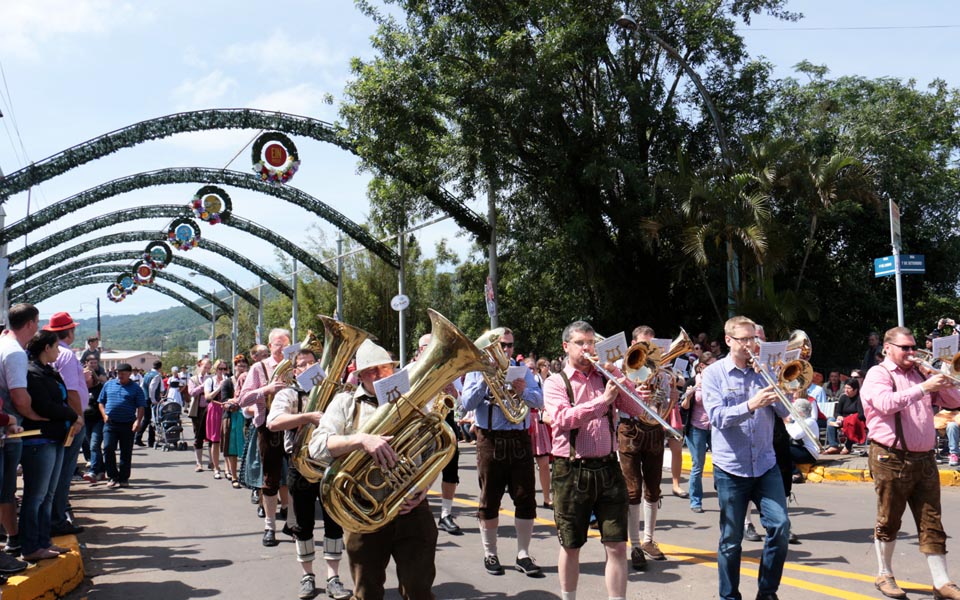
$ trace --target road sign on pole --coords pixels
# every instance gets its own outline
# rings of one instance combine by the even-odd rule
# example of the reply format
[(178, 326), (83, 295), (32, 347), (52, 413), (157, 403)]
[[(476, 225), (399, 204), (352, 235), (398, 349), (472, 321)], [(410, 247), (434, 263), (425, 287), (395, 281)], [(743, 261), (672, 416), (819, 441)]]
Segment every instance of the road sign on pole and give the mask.
[(900, 274), (925, 274), (925, 255), (899, 255), (897, 256), (889, 256), (874, 259), (874, 263), (875, 277), (882, 277), (896, 274), (897, 258), (899, 258)]
[(901, 249), (900, 211), (898, 205), (891, 200), (889, 202), (891, 236), (891, 243), (894, 253), (899, 253)]

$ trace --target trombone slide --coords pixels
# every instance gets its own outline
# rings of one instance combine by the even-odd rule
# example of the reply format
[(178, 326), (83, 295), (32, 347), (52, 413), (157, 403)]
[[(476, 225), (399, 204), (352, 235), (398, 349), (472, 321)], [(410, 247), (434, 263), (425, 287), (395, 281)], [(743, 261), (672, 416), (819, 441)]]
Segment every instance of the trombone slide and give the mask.
[(620, 391), (638, 404), (652, 418), (663, 427), (666, 433), (677, 440), (683, 440), (683, 435), (670, 426), (659, 414), (659, 413), (646, 404), (640, 397), (618, 381), (615, 376), (600, 365), (598, 359), (586, 353), (585, 355), (599, 372), (616, 386)]
[(810, 428), (806, 423), (804, 419), (797, 411), (792, 402), (786, 395), (778, 382), (774, 381), (764, 366), (759, 362), (759, 358), (751, 349), (747, 348), (751, 361), (763, 379), (767, 386), (770, 386), (776, 394), (780, 403), (786, 408), (792, 420), (798, 424), (803, 431), (805, 436), (811, 440), (817, 449), (818, 453), (822, 453), (823, 449), (818, 436), (815, 436)]

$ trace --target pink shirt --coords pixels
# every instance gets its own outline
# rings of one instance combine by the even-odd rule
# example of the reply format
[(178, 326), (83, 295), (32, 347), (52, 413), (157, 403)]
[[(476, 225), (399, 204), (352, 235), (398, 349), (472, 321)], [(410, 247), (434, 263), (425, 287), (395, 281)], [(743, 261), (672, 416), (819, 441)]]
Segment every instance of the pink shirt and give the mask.
[[(618, 409), (636, 417), (644, 411), (631, 399), (620, 393), (613, 407), (607, 407), (602, 398), (606, 383), (604, 377), (594, 369), (589, 376), (569, 365), (564, 370), (570, 381), (574, 398), (574, 406), (570, 406), (563, 378), (558, 376), (548, 378), (543, 384), (544, 408), (550, 416), (553, 435), (552, 455), (564, 458), (570, 457), (569, 435), (572, 429), (579, 429), (575, 442), (577, 458), (596, 458), (610, 455), (615, 449), (615, 435), (611, 435), (610, 423), (606, 413)], [(614, 426), (617, 417), (614, 413)]]
[(241, 407), (254, 406), (254, 425), (258, 427), (264, 424), (267, 415), (265, 395), (257, 390), (269, 383), (269, 379), (279, 362), (271, 356), (251, 366), (238, 397)]
[[(867, 373), (860, 392), (870, 440), (891, 448), (895, 439), (895, 415), (900, 412), (904, 438), (908, 450), (912, 452), (924, 452), (934, 449), (936, 442), (932, 404), (947, 408), (960, 408), (960, 392), (954, 387), (930, 394), (925, 394), (920, 385), (926, 378), (915, 368), (905, 371), (901, 369), (888, 357), (882, 363), (871, 368)], [(897, 388), (894, 393), (891, 381), (895, 382)]]
[(86, 411), (89, 401), (89, 393), (87, 388), (83, 371), (83, 367), (72, 349), (66, 343), (60, 340), (58, 350), (58, 357), (52, 365), (59, 373), (67, 390), (76, 392), (79, 397), (82, 409)]

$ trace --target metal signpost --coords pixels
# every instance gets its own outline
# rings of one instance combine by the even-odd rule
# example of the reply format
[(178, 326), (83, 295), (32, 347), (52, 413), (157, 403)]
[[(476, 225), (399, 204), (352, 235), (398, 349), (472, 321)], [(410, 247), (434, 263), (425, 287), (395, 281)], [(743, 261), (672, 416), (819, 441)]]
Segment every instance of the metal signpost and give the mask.
[(904, 318), (902, 284), (902, 274), (925, 274), (925, 255), (900, 255), (901, 245), (900, 214), (897, 204), (889, 199), (892, 256), (874, 259), (875, 278), (894, 275), (895, 279), (897, 302), (898, 326), (904, 327)]

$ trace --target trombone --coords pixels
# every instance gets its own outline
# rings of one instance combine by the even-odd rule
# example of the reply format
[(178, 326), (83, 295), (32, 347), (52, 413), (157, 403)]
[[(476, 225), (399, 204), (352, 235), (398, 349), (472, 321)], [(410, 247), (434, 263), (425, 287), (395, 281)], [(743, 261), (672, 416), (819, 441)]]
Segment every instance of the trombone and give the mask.
[[(807, 389), (813, 380), (813, 367), (804, 359), (793, 360), (781, 366), (778, 381), (774, 381), (752, 349), (748, 345), (747, 352), (750, 356), (750, 361), (768, 386), (772, 387), (777, 399), (790, 414), (790, 418), (799, 425), (803, 432), (817, 448), (818, 453), (824, 452), (818, 436), (813, 435), (813, 431), (787, 397), (783, 390), (795, 391)], [(799, 355), (810, 355), (810, 342), (808, 337), (805, 346)], [(807, 335), (800, 332), (805, 338)]]
[(683, 435), (673, 428), (660, 416), (658, 412), (649, 406), (639, 396), (624, 385), (619, 382), (613, 374), (600, 365), (599, 360), (595, 357), (588, 353), (584, 352), (584, 356), (591, 362), (596, 369), (617, 387), (620, 391), (638, 404), (652, 418), (664, 428), (664, 430), (676, 440), (683, 440)]
[[(935, 358), (930, 351), (917, 349), (912, 360), (918, 365), (924, 367), (932, 371), (936, 374), (942, 374), (949, 379), (954, 387), (960, 387), (960, 379), (957, 375), (960, 371), (960, 352), (956, 353), (953, 357), (948, 360)], [(945, 370), (934, 366), (934, 362), (946, 363), (950, 366)]]

